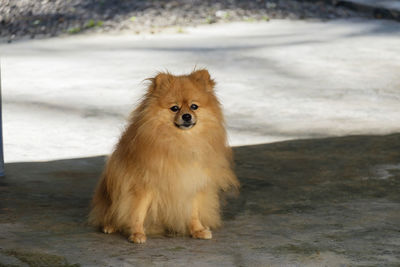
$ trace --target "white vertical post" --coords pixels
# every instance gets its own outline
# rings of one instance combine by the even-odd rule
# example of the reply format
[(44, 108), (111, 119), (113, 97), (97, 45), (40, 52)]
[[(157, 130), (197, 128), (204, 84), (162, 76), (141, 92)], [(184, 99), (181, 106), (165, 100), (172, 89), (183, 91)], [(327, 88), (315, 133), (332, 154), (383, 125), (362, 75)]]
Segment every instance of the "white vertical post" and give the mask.
[(4, 162), (3, 145), (3, 135), (2, 118), (2, 102), (1, 85), (1, 62), (0, 64), (0, 177), (1, 177), (5, 176), (4, 167)]

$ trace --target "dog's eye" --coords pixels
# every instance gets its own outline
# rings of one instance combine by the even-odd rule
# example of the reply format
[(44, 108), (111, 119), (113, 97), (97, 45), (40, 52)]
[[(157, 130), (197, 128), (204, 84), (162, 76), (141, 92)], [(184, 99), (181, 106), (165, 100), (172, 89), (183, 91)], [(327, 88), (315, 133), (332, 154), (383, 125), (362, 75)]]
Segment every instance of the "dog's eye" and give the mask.
[(197, 110), (198, 108), (199, 107), (195, 104), (193, 104), (189, 107), (193, 110)]
[(175, 105), (174, 107), (173, 105), (170, 109), (171, 111), (176, 112), (179, 110), (179, 107)]

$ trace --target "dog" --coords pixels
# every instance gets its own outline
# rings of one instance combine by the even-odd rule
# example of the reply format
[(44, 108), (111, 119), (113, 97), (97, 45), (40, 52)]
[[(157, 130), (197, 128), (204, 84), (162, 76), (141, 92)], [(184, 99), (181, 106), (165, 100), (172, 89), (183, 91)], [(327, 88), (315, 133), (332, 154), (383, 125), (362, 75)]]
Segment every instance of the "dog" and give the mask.
[(215, 82), (205, 68), (186, 75), (175, 76), (167, 72), (161, 73), (149, 79), (150, 85), (140, 104), (132, 113), (127, 126), (113, 152), (109, 157), (93, 197), (89, 219), (90, 224), (100, 228), (105, 233), (119, 232), (129, 236), (129, 240), (135, 243), (146, 243), (146, 234), (173, 233), (179, 235), (187, 235), (199, 239), (212, 239), (211, 230), (221, 226), (220, 205), (220, 196), (222, 192), (233, 190), (237, 192), (240, 185), (233, 171), (232, 151), (228, 144), (221, 106), (214, 92)]

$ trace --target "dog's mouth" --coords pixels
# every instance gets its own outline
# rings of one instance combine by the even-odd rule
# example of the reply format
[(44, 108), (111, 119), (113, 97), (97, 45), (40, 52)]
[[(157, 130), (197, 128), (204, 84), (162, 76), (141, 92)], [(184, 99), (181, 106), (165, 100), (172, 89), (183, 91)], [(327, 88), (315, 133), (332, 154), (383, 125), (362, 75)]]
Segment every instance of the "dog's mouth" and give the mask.
[(195, 126), (196, 125), (195, 121), (194, 123), (190, 122), (185, 122), (181, 124), (179, 124), (175, 123), (175, 126), (181, 129), (186, 130), (191, 128)]

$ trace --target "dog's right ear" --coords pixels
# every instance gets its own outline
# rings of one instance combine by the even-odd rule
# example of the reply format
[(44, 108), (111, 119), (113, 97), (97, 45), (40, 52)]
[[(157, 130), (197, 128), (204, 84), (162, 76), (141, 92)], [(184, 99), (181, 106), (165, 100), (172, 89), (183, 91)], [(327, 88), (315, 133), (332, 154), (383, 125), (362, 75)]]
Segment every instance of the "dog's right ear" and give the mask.
[(169, 73), (165, 73), (159, 72), (155, 77), (147, 79), (147, 81), (148, 79), (151, 83), (149, 87), (149, 92), (152, 93), (153, 93), (162, 89), (163, 88), (167, 87), (168, 83), (169, 85), (171, 81), (171, 76)]

